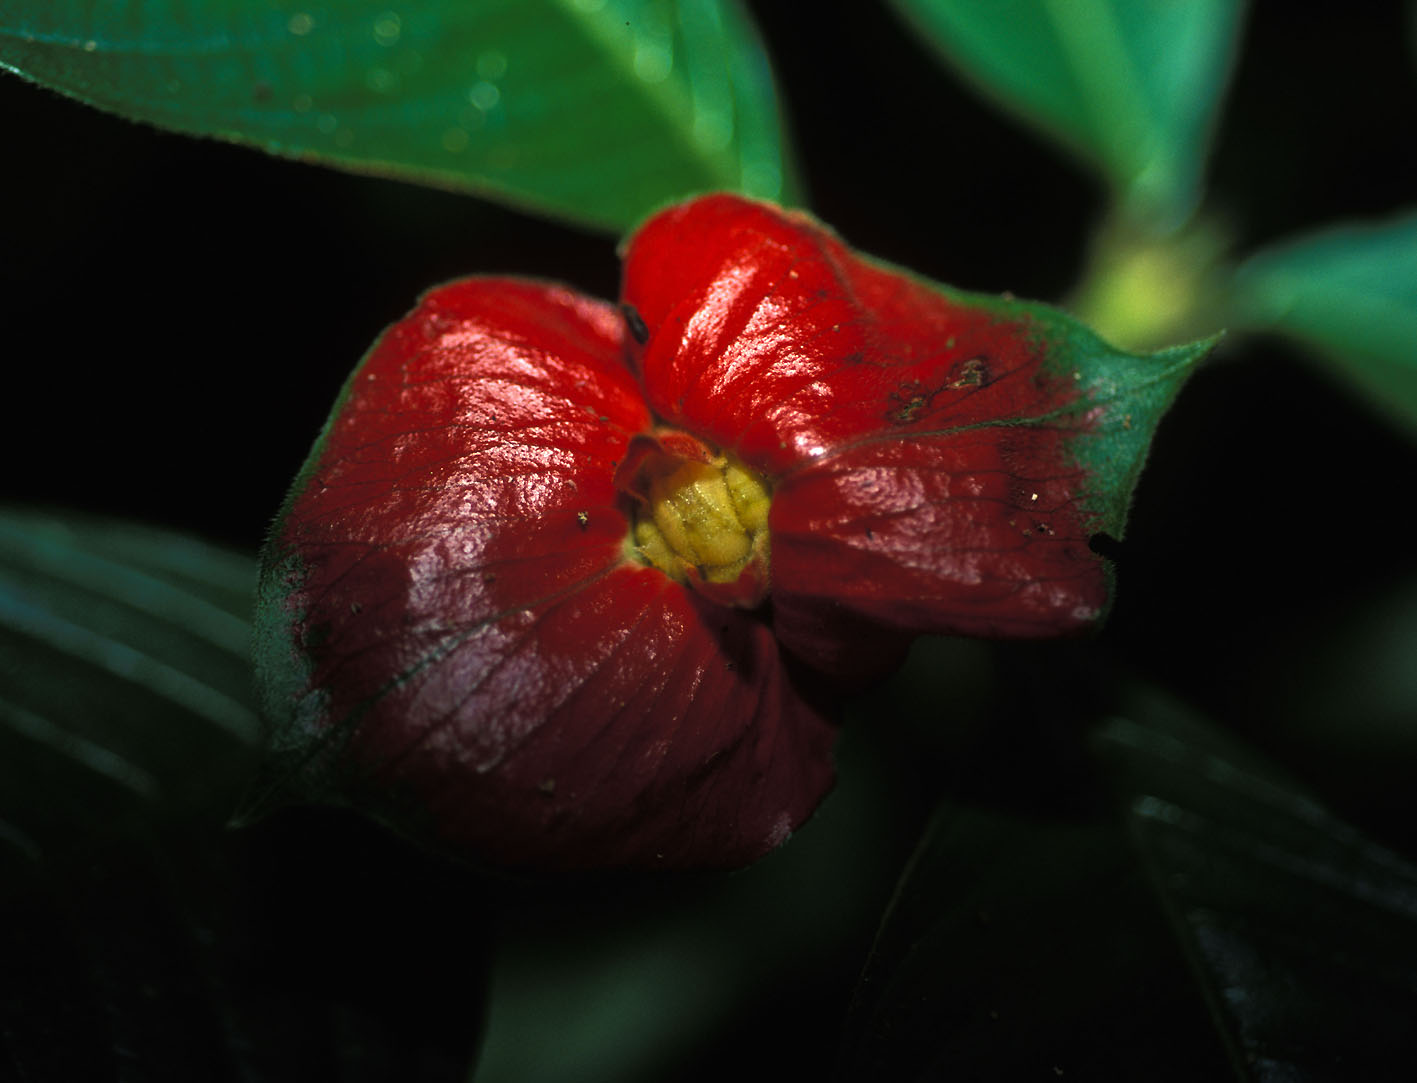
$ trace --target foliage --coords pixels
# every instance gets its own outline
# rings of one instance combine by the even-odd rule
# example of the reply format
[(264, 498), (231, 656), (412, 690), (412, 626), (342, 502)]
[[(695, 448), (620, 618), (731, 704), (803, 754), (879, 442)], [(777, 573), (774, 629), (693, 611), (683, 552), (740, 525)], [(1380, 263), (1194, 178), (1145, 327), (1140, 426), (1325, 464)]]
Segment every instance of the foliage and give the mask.
[[(684, 0), (363, 4), (198, 0), (180, 5), (0, 0), (0, 66), (144, 126), (84, 108), (15, 78), (0, 84), (12, 222), (6, 276), (8, 510), (0, 524), (0, 855), (5, 938), (0, 1064), (21, 1077), (452, 1079), (554, 1079), (717, 1078), (725, 1074), (907, 1078), (1061, 1072), (1116, 1078), (1379, 1078), (1406, 1061), (1414, 979), (1414, 571), (1399, 499), (1415, 466), (1416, 180), (1402, 134), (1417, 125), (1413, 10), (1397, 2), (1345, 17), (1231, 3), (898, 0), (899, 22), (874, 9), (805, 18), (795, 6)], [(255, 715), (241, 646), (260, 535), (350, 364), (431, 283), (475, 270), (563, 279), (599, 297), (616, 296), (614, 237), (668, 199), (720, 186), (805, 204), (859, 248), (960, 287), (1059, 298), (1121, 347), (1147, 349), (1228, 330), (1217, 360), (1191, 383), (1162, 427), (1116, 559), (1119, 596), (1106, 631), (1088, 643), (1002, 647), (964, 639), (920, 640), (899, 676), (850, 703), (833, 797), (785, 848), (737, 875), (511, 880), (448, 865), (349, 815), (290, 810), (234, 833), (223, 826), (252, 774)], [(146, 125), (219, 138), (183, 141)]]

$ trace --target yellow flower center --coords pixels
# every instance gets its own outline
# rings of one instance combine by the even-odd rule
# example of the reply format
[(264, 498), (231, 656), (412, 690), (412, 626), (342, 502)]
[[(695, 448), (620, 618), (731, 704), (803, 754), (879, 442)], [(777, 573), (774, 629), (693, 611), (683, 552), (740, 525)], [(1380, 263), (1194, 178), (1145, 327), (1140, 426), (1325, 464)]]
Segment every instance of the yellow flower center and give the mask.
[(637, 498), (631, 541), (637, 557), (676, 579), (725, 604), (751, 607), (760, 603), (767, 591), (769, 490), (763, 479), (734, 459), (720, 454), (705, 461), (661, 449), (645, 455), (638, 463), (630, 490)]

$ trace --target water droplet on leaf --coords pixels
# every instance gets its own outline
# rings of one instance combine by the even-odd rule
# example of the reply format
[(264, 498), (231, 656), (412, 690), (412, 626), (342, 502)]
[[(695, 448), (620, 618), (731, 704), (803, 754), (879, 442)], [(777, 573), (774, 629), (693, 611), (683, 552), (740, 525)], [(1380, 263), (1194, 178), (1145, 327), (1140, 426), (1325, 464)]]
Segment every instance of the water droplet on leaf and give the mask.
[(374, 39), (381, 46), (390, 47), (396, 44), (400, 39), (402, 27), (401, 18), (397, 13), (390, 11), (382, 14), (375, 19), (372, 30)]
[(496, 86), (486, 81), (482, 81), (474, 85), (468, 92), (468, 101), (482, 111), (489, 111), (496, 107), (501, 97), (500, 92)]
[(505, 74), (508, 64), (506, 56), (499, 51), (489, 50), (479, 55), (476, 62), (477, 73), (483, 80), (494, 81), (500, 78)]

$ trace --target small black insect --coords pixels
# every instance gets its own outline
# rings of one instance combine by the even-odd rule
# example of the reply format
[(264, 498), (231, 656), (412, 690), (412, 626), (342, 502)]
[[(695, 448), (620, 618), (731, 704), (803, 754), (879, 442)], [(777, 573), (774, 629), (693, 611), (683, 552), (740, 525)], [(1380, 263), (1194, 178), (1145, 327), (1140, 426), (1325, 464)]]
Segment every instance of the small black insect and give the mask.
[(649, 336), (649, 330), (642, 318), (634, 307), (628, 304), (622, 304), (620, 308), (628, 330), (637, 343), (641, 345), (646, 344)]
[(1091, 535), (1088, 540), (1088, 546), (1091, 551), (1109, 561), (1116, 562), (1121, 560), (1125, 543), (1105, 532), (1099, 532)]

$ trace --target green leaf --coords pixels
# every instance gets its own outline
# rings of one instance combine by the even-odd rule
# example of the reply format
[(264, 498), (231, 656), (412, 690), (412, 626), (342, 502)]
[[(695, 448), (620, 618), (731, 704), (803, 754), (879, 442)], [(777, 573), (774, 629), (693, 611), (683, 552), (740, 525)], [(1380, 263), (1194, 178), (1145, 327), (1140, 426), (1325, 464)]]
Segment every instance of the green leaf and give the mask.
[(1236, 1073), (1244, 1079), (1391, 1078), (1391, 1065), (1413, 1063), (1417, 1042), (1409, 1023), (1417, 1006), (1417, 868), (1344, 824), (1256, 755), (1164, 704), (1139, 700), (1124, 717), (1110, 720), (1095, 739), (1121, 799), (1128, 828), (1226, 1039)]
[(73, 0), (0, 0), (0, 66), (103, 109), (170, 129), (251, 144), (270, 152), (480, 194), (578, 222), (622, 231), (661, 203), (703, 189), (730, 189), (777, 200), (790, 195), (771, 73), (760, 42), (737, 0), (337, 0), (195, 0), (179, 5)]
[(255, 768), (257, 727), (248, 654), (255, 562), (179, 533), (92, 517), (0, 508), (0, 959), (0, 1074), (37, 1079), (135, 1078), (284, 1080), (394, 1078), (443, 1083), (465, 1079), (479, 1033), (486, 958), (482, 886), (351, 816), (288, 813), (240, 834), (225, 827)]
[[(1417, 1055), (1410, 1019), (1417, 1008), (1417, 868), (1341, 822), (1263, 758), (1149, 693), (1125, 693), (1125, 714), (1105, 720), (1091, 737), (1092, 750), (1117, 800), (1109, 817), (1086, 775), (1061, 797), (1073, 814), (1042, 816), (948, 802), (940, 808), (897, 888), (864, 971), (847, 1021), (841, 1079), (1044, 1078), (1183, 1080), (1386, 1079)], [(1003, 762), (1015, 773), (1026, 759), (1015, 732)], [(1008, 783), (976, 785), (981, 801), (1007, 799)]]
[(1099, 168), (1128, 203), (1145, 216), (1160, 216), (1163, 225), (1178, 225), (1196, 205), (1209, 140), (1235, 51), (1244, 6), (1241, 0), (1000, 0), (892, 0), (897, 8), (946, 58), (982, 90)]
[(1185, 1080), (1222, 1078), (1225, 1060), (1218, 1041), (1208, 1037), (1203, 1002), (1190, 988), (1183, 963), (1118, 826), (1104, 820), (1042, 819), (946, 803), (938, 812), (899, 884), (863, 973), (848, 1017), (839, 1079), (902, 1080), (1055, 1078)]
[[(908, 839), (916, 825), (897, 799), (899, 780), (883, 760), (881, 731), (866, 716), (842, 735), (840, 784), (800, 836), (762, 861), (731, 876), (579, 881), (593, 890), (547, 892), (542, 881), (496, 880), (492, 894), (502, 912), (486, 1032), (476, 1083), (598, 1083), (719, 1078), (725, 1073), (705, 1072), (702, 1062), (725, 1033), (732, 1036), (728, 1061), (737, 1064), (752, 1056), (751, 1078), (775, 1077), (772, 1060), (785, 1036), (792, 1061), (787, 1078), (821, 1078), (835, 1055), (834, 1038), (821, 1032), (822, 1013), (838, 1014)], [(750, 1024), (763, 1024), (772, 1041), (759, 1045), (739, 1037)]]
[(1381, 409), (1410, 427), (1417, 427), (1417, 211), (1385, 221), (1335, 226), (1260, 252), (1241, 266), (1234, 280), (1237, 315), (1255, 327), (1278, 330), (1316, 349), (1338, 374), (1368, 396)]
[(288, 815), (238, 834), (214, 824), (172, 824), (138, 838), (71, 840), (35, 861), (0, 846), (0, 1063), (8, 1080), (242, 1080), (254, 1083), (301, 1083), (312, 1080), (454, 1083), (467, 1079), (480, 1033), (488, 949), (485, 884), (405, 846), (354, 817)]
[(256, 576), (253, 561), (179, 534), (105, 520), (0, 509), (0, 816), (23, 836), (59, 825), (94, 830), (145, 819), (156, 807), (224, 819), (254, 762), (258, 726), (249, 664), (249, 608)]

